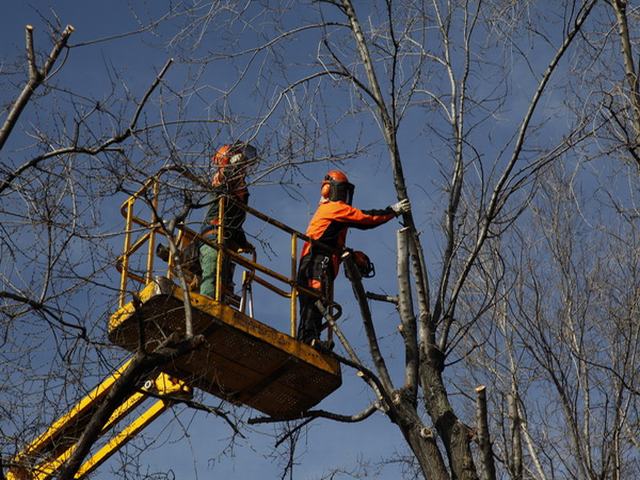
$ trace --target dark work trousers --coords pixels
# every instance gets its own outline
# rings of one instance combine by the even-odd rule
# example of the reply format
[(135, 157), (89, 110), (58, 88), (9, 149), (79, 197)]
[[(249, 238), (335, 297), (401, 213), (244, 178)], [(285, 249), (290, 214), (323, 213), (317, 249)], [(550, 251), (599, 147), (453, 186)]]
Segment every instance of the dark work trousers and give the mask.
[[(298, 277), (297, 281), (299, 285), (313, 290), (317, 290), (324, 298), (329, 298), (332, 290), (334, 277), (331, 265), (331, 256), (324, 254), (314, 254), (312, 253), (303, 257), (300, 262)], [(315, 305), (317, 298), (301, 293), (299, 294), (300, 312), (300, 318), (297, 339), (303, 342), (309, 344), (315, 339), (319, 339), (321, 333), (323, 316), (320, 310)]]

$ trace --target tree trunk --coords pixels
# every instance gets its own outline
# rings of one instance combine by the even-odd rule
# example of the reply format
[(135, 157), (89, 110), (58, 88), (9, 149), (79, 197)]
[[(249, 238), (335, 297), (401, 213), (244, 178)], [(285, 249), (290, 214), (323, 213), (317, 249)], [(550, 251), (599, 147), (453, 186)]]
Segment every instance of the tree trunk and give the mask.
[(388, 414), (391, 418), (398, 426), (416, 458), (426, 479), (433, 480), (448, 480), (451, 478), (448, 472), (440, 451), (436, 443), (436, 436), (432, 431), (423, 424), (414, 408), (410, 403), (410, 399), (402, 397), (400, 393), (396, 391), (394, 401), (394, 405)]
[(433, 345), (427, 347), (432, 353), (431, 358), (427, 355), (421, 364), (421, 380), (423, 389), (425, 393), (425, 404), (446, 449), (453, 479), (468, 480), (477, 480), (478, 478), (470, 447), (472, 435), (471, 429), (459, 420), (449, 402), (441, 372), (441, 354), (436, 355), (432, 354), (437, 348)]

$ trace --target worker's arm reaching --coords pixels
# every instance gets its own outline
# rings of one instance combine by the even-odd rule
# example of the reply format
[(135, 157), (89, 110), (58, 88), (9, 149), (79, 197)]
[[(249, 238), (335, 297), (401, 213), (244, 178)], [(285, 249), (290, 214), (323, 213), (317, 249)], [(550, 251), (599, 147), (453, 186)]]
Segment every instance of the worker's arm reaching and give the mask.
[(328, 209), (333, 221), (344, 224), (348, 226), (363, 230), (373, 228), (383, 224), (395, 217), (410, 210), (410, 206), (409, 201), (405, 199), (390, 206), (384, 209), (374, 210), (362, 210), (340, 202), (333, 202), (326, 204), (326, 208)]

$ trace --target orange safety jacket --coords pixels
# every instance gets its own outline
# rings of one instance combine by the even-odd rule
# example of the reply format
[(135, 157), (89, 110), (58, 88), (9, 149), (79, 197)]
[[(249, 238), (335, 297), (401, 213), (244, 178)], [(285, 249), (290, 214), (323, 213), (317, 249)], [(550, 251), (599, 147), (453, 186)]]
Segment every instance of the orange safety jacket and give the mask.
[(301, 255), (301, 262), (312, 250), (316, 253), (323, 253), (331, 257), (333, 268), (333, 276), (337, 276), (340, 260), (339, 255), (345, 245), (348, 228), (369, 229), (384, 224), (396, 216), (390, 206), (383, 210), (360, 210), (341, 201), (328, 201), (319, 205), (307, 228), (306, 235), (312, 239), (317, 240), (332, 250), (328, 252), (319, 245), (312, 246), (309, 241), (304, 243)]

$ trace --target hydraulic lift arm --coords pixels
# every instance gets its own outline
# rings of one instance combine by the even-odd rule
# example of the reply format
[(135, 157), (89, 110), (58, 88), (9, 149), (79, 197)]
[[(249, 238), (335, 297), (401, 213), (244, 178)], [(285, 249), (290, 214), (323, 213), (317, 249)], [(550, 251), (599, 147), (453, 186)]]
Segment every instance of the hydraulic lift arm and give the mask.
[[(122, 373), (126, 370), (130, 361), (127, 361), (99, 385), (90, 392), (64, 415), (54, 422), (48, 430), (34, 440), (21, 452), (12, 459), (6, 476), (7, 480), (46, 480), (52, 478), (73, 452), (80, 436), (91, 416)], [(113, 436), (89, 458), (85, 460), (75, 475), (76, 480), (83, 478), (99, 466), (178, 400), (192, 397), (192, 389), (182, 381), (161, 372), (154, 378), (148, 379), (140, 390), (133, 393), (116, 409), (102, 429), (103, 436), (146, 400), (152, 398), (157, 400), (130, 423)]]

